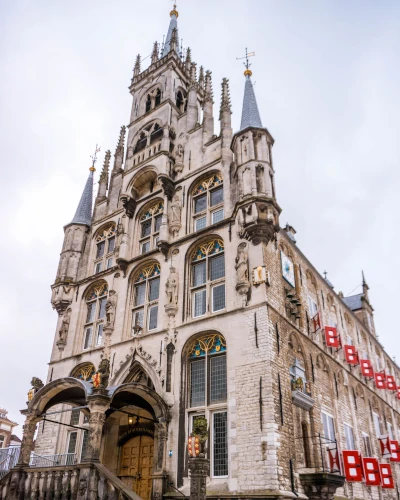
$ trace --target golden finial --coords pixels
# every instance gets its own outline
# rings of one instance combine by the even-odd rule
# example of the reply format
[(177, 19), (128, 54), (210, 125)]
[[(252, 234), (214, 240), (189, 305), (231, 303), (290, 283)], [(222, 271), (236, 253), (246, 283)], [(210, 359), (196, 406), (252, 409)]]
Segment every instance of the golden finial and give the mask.
[(178, 19), (179, 15), (179, 14), (177, 10), (176, 11), (177, 6), (178, 5), (174, 4), (173, 9), (170, 13), (171, 18), (174, 14)]
[(248, 53), (247, 47), (246, 49), (246, 54), (244, 57), (236, 58), (238, 60), (242, 59), (246, 59), (246, 62), (244, 62), (246, 69), (244, 72), (244, 76), (248, 76), (250, 77), (252, 76), (252, 72), (250, 69), (251, 64), (249, 62), (249, 57), (251, 57), (255, 56), (255, 52), (252, 52)]
[(97, 153), (100, 152), (101, 148), (100, 148), (97, 143), (96, 146), (94, 154), (92, 155), (91, 156), (92, 162), (92, 166), (88, 169), (92, 172), (94, 172), (96, 171), (95, 166), (96, 161), (97, 163)]

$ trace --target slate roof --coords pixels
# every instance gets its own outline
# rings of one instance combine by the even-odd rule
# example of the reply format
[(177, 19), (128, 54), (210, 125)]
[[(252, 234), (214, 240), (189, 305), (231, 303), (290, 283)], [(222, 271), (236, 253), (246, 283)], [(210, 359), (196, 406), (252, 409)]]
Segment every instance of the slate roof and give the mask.
[(74, 217), (71, 223), (84, 224), (89, 226), (91, 225), (92, 213), (93, 186), (94, 172), (91, 170), (84, 189), (79, 203)]
[[(176, 15), (175, 14), (171, 14), (171, 18), (167, 35), (162, 53), (162, 57), (163, 57), (169, 53), (171, 49), (171, 42), (172, 34), (174, 29), (178, 30), (177, 19)], [(177, 40), (179, 40), (179, 38), (177, 35)]]
[(347, 297), (343, 297), (343, 299), (342, 299), (347, 306), (352, 310), (357, 310), (362, 308), (362, 301), (363, 293)]
[(241, 123), (240, 130), (244, 130), (248, 127), (256, 127), (261, 128), (262, 124), (259, 112), (255, 94), (252, 82), (249, 74), (246, 78), (244, 94), (243, 103)]

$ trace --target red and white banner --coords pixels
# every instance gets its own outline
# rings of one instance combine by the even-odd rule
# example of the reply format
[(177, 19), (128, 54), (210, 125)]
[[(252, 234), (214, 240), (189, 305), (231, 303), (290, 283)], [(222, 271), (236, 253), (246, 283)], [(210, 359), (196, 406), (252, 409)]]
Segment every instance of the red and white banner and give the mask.
[(321, 329), (321, 325), (320, 316), (318, 312), (312, 319), (314, 329), (314, 333)]
[(357, 365), (359, 364), (359, 360), (357, 350), (355, 346), (351, 345), (344, 345), (345, 358), (347, 363), (351, 365)]
[(330, 467), (331, 471), (336, 472), (341, 472), (339, 457), (338, 449), (336, 443), (332, 443), (332, 444), (327, 445), (327, 449)]
[(381, 481), (382, 488), (389, 489), (394, 489), (394, 483), (392, 473), (391, 464), (382, 463), (380, 464), (379, 465), (380, 469)]
[(371, 361), (367, 359), (363, 360), (360, 360), (361, 370), (363, 376), (369, 378), (373, 378), (374, 376), (374, 371), (372, 367)]
[(398, 441), (394, 440), (390, 440), (390, 446), (391, 456), (390, 461), (393, 462), (400, 462), (400, 446)]
[(390, 442), (390, 438), (388, 434), (384, 434), (386, 435), (381, 435), (378, 439), (380, 445), (380, 449), (382, 457), (390, 457), (391, 455)]
[(337, 348), (341, 347), (340, 336), (337, 332), (336, 328), (329, 326), (325, 326), (325, 336), (326, 344), (328, 347)]
[(387, 375), (386, 378), (387, 389), (392, 391), (396, 391), (397, 389), (397, 383), (396, 385), (395, 377), (391, 375)]
[(400, 387), (397, 387), (397, 399), (400, 399)]
[(359, 452), (355, 450), (343, 450), (343, 458), (344, 470), (345, 476), (347, 481), (354, 482), (361, 482), (363, 477), (362, 468), (361, 457)]
[(377, 372), (374, 374), (375, 380), (375, 384), (377, 389), (385, 389), (387, 388), (386, 381), (386, 376), (384, 372)]
[(381, 486), (380, 468), (378, 463), (378, 459), (369, 457), (362, 459), (364, 471), (365, 483), (368, 486)]

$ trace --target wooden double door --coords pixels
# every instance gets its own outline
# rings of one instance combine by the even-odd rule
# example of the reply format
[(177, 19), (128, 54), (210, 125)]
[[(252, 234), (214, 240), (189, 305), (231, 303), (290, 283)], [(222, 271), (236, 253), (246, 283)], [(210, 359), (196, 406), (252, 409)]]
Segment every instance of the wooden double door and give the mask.
[(126, 486), (130, 488), (144, 500), (150, 500), (152, 491), (152, 476), (154, 445), (154, 439), (146, 435), (140, 435), (132, 438), (123, 445), (121, 461), (121, 467), (119, 476)]

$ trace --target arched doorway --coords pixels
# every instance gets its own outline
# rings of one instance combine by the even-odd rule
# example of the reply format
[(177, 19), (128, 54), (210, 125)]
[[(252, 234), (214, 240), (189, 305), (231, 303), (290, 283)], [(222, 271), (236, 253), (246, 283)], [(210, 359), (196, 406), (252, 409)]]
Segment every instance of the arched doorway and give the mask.
[(150, 500), (152, 491), (152, 478), (153, 468), (154, 446), (154, 437), (144, 434), (140, 434), (131, 438), (123, 444), (121, 451), (121, 456), (119, 477), (125, 484), (144, 500)]

